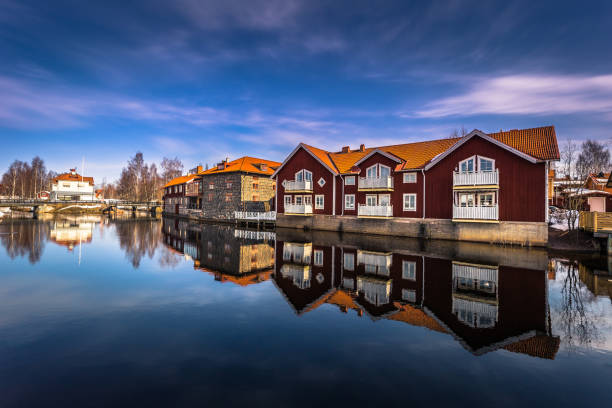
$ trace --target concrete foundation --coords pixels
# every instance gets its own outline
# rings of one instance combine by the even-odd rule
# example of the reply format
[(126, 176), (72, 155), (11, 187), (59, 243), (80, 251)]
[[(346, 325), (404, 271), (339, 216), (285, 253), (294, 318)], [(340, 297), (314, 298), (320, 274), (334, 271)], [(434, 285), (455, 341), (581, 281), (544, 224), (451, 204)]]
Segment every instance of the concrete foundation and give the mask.
[(314, 215), (310, 216), (296, 216), (277, 214), (276, 227), (298, 229), (358, 233), (432, 239), (491, 243), (504, 245), (539, 246), (547, 247), (548, 239), (548, 228), (545, 222), (507, 222), (492, 223), (470, 222), (454, 222), (450, 220), (438, 219), (378, 219), (343, 216)]

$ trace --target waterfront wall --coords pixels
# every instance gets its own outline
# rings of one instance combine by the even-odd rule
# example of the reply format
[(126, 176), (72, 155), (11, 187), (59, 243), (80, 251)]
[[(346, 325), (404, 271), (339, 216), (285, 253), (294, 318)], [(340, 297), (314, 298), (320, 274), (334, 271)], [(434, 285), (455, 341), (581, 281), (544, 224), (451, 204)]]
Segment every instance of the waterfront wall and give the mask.
[(282, 214), (277, 214), (276, 227), (286, 228), (307, 229), (326, 231), (333, 231), (431, 239), (464, 241), (519, 245), (524, 246), (547, 246), (548, 240), (548, 228), (545, 222), (517, 222), (503, 221), (496, 223), (466, 223), (440, 219), (378, 219), (323, 215), (303, 216), (290, 216)]

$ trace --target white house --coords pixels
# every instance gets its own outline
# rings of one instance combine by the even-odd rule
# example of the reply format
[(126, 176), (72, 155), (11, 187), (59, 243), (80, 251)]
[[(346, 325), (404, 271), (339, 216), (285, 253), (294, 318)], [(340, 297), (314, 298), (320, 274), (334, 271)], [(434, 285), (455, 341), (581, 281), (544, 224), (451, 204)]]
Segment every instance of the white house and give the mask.
[(94, 181), (93, 177), (85, 177), (78, 174), (75, 169), (70, 169), (69, 173), (60, 174), (52, 180), (50, 200), (69, 201), (73, 200), (88, 201), (95, 201)]

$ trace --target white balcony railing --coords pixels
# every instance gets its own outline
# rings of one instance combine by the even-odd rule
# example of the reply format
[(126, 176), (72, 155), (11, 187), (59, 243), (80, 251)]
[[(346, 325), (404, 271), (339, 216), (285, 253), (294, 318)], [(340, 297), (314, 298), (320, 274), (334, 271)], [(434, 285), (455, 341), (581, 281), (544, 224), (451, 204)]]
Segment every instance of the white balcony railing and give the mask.
[(495, 171), (489, 172), (484, 172), (480, 171), (476, 172), (453, 172), (453, 186), (467, 186), (490, 185), (499, 185), (499, 173), (497, 169)]
[(301, 215), (312, 214), (313, 210), (313, 208), (312, 204), (285, 204), (284, 209), (284, 213), (287, 214), (299, 214)]
[(238, 220), (242, 220), (265, 221), (274, 221), (276, 218), (276, 212), (272, 211), (266, 212), (256, 212), (238, 211), (234, 211), (234, 218)]
[(358, 216), (363, 216), (386, 217), (393, 217), (393, 211), (392, 206), (371, 206), (359, 204), (358, 209)]
[(311, 262), (312, 254), (312, 244), (310, 243), (302, 244), (285, 242), (283, 248), (283, 262), (292, 262), (300, 264), (308, 264)]
[(485, 220), (498, 220), (498, 206), (497, 205), (493, 206), (471, 207), (465, 207), (453, 206), (453, 219), (462, 219)]
[(358, 189), (368, 189), (372, 190), (377, 189), (393, 189), (393, 178), (389, 176), (388, 177), (370, 178), (359, 178), (358, 185)]
[(304, 180), (300, 181), (290, 180), (286, 180), (284, 183), (284, 187), (285, 191), (289, 192), (292, 191), (312, 191), (313, 189), (313, 185), (311, 180)]

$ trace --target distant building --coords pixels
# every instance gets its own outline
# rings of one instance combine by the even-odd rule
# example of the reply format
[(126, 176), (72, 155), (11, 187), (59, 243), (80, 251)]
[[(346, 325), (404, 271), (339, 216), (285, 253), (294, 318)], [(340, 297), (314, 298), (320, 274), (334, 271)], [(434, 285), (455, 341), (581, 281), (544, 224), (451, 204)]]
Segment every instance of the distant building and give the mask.
[(265, 212), (274, 210), (274, 199), (276, 191), (275, 181), (270, 177), (282, 163), (263, 159), (245, 156), (232, 161), (227, 159), (201, 174), (202, 192), (201, 200), (202, 217), (213, 219), (233, 219), (235, 211), (242, 211)]
[(201, 206), (200, 197), (201, 191), (201, 181), (199, 176), (202, 172), (202, 166), (198, 166), (185, 176), (180, 176), (168, 182), (163, 188), (163, 209), (165, 213), (179, 214), (186, 209), (199, 209)]
[(77, 173), (75, 169), (70, 169), (70, 172), (59, 175), (52, 180), (51, 189), (51, 200), (66, 201), (95, 201), (94, 182), (93, 177), (85, 177)]

